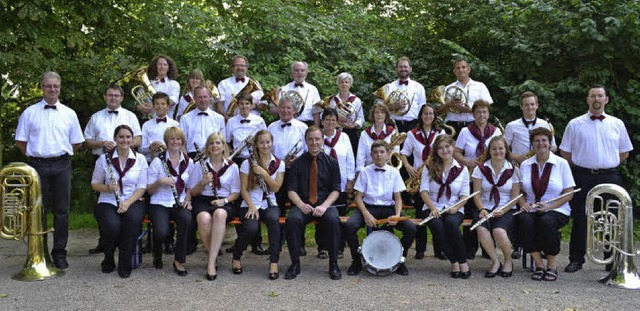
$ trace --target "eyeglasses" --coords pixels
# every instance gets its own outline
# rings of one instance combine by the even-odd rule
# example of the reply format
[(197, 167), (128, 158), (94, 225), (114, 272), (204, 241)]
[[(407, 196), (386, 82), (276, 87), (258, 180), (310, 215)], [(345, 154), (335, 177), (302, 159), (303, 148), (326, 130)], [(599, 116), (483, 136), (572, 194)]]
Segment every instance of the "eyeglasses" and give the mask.
[(106, 97), (113, 98), (118, 98), (122, 96), (123, 95), (117, 94), (106, 94)]
[(45, 89), (59, 89), (60, 87), (60, 85), (58, 84), (46, 84), (42, 85), (42, 88)]

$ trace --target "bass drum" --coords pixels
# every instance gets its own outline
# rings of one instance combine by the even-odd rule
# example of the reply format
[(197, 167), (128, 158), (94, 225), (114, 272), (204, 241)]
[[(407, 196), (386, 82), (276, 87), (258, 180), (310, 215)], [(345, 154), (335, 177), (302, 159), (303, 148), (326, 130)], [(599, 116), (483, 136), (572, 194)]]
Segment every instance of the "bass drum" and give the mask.
[(372, 274), (378, 276), (385, 276), (391, 274), (398, 268), (399, 264), (404, 262), (405, 259), (402, 257), (403, 248), (399, 239), (393, 234), (385, 230), (381, 230), (377, 231), (374, 231), (365, 238), (362, 245), (359, 250), (362, 259), (363, 267)]

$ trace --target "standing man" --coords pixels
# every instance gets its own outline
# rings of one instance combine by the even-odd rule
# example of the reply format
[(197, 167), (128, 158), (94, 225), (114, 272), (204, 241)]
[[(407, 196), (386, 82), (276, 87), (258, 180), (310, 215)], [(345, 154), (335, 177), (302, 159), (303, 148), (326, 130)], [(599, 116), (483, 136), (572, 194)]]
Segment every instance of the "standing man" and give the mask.
[(196, 102), (196, 109), (182, 116), (180, 120), (180, 125), (186, 136), (186, 149), (190, 158), (195, 158), (196, 152), (194, 143), (197, 143), (202, 152), (207, 139), (210, 134), (214, 132), (220, 132), (226, 140), (225, 121), (223, 116), (209, 108), (209, 104), (211, 99), (211, 94), (208, 88), (201, 86), (197, 86), (194, 90), (194, 94)]
[(337, 263), (337, 249), (341, 238), (339, 214), (336, 207), (332, 206), (339, 196), (341, 187), (340, 171), (338, 161), (324, 153), (322, 148), (324, 143), (322, 130), (315, 126), (310, 126), (305, 133), (305, 139), (308, 147), (308, 151), (295, 160), (291, 166), (287, 182), (288, 197), (293, 204), (286, 222), (287, 243), (291, 258), (291, 263), (285, 275), (285, 279), (294, 279), (300, 272), (300, 248), (304, 245), (303, 234), (305, 226), (313, 219), (319, 220), (320, 230), (329, 252), (329, 277), (334, 280), (341, 279), (341, 273)]
[[(233, 76), (223, 80), (218, 84), (218, 88), (222, 101), (215, 104), (215, 110), (227, 119), (231, 117), (226, 115), (226, 112), (233, 98), (238, 95), (243, 88), (252, 80), (259, 86), (260, 86), (259, 82), (250, 78), (246, 75), (249, 64), (248, 60), (245, 56), (237, 55), (233, 57), (230, 65)], [(261, 102), (261, 98), (265, 95), (261, 88), (260, 90), (256, 90), (251, 93), (252, 101), (252, 113), (259, 116), (261, 111), (266, 109), (266, 104)]]
[(70, 158), (80, 147), (84, 140), (77, 116), (73, 110), (59, 102), (59, 98), (61, 87), (61, 76), (55, 72), (46, 72), (41, 76), (40, 86), (44, 94), (41, 101), (25, 109), (19, 119), (15, 137), (16, 145), (30, 160), (30, 164), (38, 173), (41, 183), (42, 201), (45, 211), (44, 218), (48, 210), (54, 214), (54, 243), (51, 253), (54, 265), (62, 270), (68, 268), (67, 255), (68, 225), (72, 170)]
[[(392, 102), (390, 107), (388, 107), (391, 113), (391, 117), (395, 122), (398, 128), (399, 132), (405, 133), (414, 128), (417, 122), (418, 114), (420, 107), (426, 103), (425, 88), (419, 83), (409, 78), (412, 72), (412, 68), (410, 64), (410, 59), (404, 55), (397, 60), (396, 67), (396, 71), (398, 79), (384, 86), (385, 96), (388, 97), (393, 91), (401, 91), (406, 97), (406, 101), (400, 101)], [(387, 102), (386, 98), (383, 98)]]
[(456, 76), (457, 80), (446, 87), (445, 89), (455, 86), (463, 90), (467, 99), (467, 104), (457, 101), (453, 101), (447, 102), (438, 108), (438, 115), (446, 113), (446, 123), (452, 126), (456, 129), (456, 133), (460, 133), (462, 128), (467, 126), (474, 121), (472, 110), (473, 105), (476, 101), (481, 99), (491, 104), (493, 103), (490, 93), (484, 83), (470, 79), (471, 68), (468, 62), (465, 58), (461, 58), (454, 61), (453, 71)]
[[(531, 151), (530, 132), (533, 128), (543, 127), (553, 132), (553, 131), (550, 125), (547, 121), (537, 118), (536, 113), (539, 105), (537, 96), (533, 92), (527, 91), (520, 95), (520, 107), (523, 114), (522, 118), (509, 122), (505, 129), (505, 138), (512, 151), (512, 158), (519, 164), (526, 159), (526, 155)], [(551, 142), (551, 151), (555, 152), (557, 149), (554, 137)]]
[[(303, 122), (309, 126), (314, 125), (319, 126), (319, 113), (313, 114), (313, 105), (321, 100), (318, 90), (315, 86), (305, 81), (308, 73), (308, 67), (307, 63), (299, 61), (292, 62), (291, 70), (291, 74), (294, 80), (281, 88), (280, 93), (280, 97), (288, 91), (295, 91), (299, 93), (304, 102), (304, 109), (300, 115), (295, 118), (302, 122)], [(270, 112), (274, 115), (278, 115), (279, 111), (276, 107), (273, 107)]]
[[(633, 149), (630, 139), (624, 124), (621, 120), (604, 112), (605, 107), (609, 101), (606, 89), (601, 85), (592, 85), (586, 99), (589, 109), (587, 113), (571, 120), (566, 127), (560, 148), (561, 154), (572, 166), (572, 173), (576, 182), (576, 188), (583, 189), (573, 196), (571, 204), (571, 215), (573, 222), (570, 244), (570, 262), (564, 270), (569, 273), (580, 270), (585, 261), (584, 257), (586, 252), (586, 229), (587, 225), (585, 203), (588, 192), (595, 186), (602, 183), (611, 183), (623, 186), (621, 178), (617, 168), (629, 156), (629, 152)], [(611, 265), (607, 265), (607, 269), (611, 270)]]

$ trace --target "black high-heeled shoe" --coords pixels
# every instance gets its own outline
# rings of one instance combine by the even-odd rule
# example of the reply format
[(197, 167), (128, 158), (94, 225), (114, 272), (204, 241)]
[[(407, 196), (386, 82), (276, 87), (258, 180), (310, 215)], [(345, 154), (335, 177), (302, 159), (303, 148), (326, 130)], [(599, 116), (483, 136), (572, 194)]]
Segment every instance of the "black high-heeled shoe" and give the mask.
[(176, 265), (174, 261), (173, 266), (174, 270), (177, 275), (182, 276), (187, 276), (188, 274), (187, 270), (186, 269), (184, 270), (179, 270)]
[(211, 275), (207, 272), (206, 274), (206, 278), (208, 281), (212, 281), (216, 280), (217, 276), (217, 274)]
[(460, 278), (461, 278), (461, 272), (459, 271), (451, 271), (450, 273), (451, 277), (455, 279)]
[(269, 273), (269, 280), (277, 280), (279, 277), (279, 272), (277, 271), (275, 272), (273, 272)]
[[(233, 274), (240, 275), (238, 274), (242, 274), (243, 270), (242, 266), (238, 267), (240, 268), (233, 267), (233, 259), (232, 261), (232, 270)], [(234, 260), (239, 262), (241, 261), (238, 260)]]
[(493, 278), (497, 275), (501, 275), (503, 267), (501, 263), (499, 267), (495, 272), (487, 271), (485, 272), (484, 277), (487, 278)]

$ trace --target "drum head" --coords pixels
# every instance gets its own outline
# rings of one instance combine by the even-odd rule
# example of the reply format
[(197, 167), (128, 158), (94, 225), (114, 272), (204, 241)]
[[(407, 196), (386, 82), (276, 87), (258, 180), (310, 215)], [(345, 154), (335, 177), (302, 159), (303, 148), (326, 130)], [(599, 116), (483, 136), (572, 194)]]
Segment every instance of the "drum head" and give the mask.
[(376, 275), (383, 275), (392, 273), (396, 269), (402, 258), (402, 246), (400, 240), (393, 234), (384, 230), (379, 231), (375, 231), (370, 234), (364, 239), (361, 251), (363, 263), (367, 270)]

